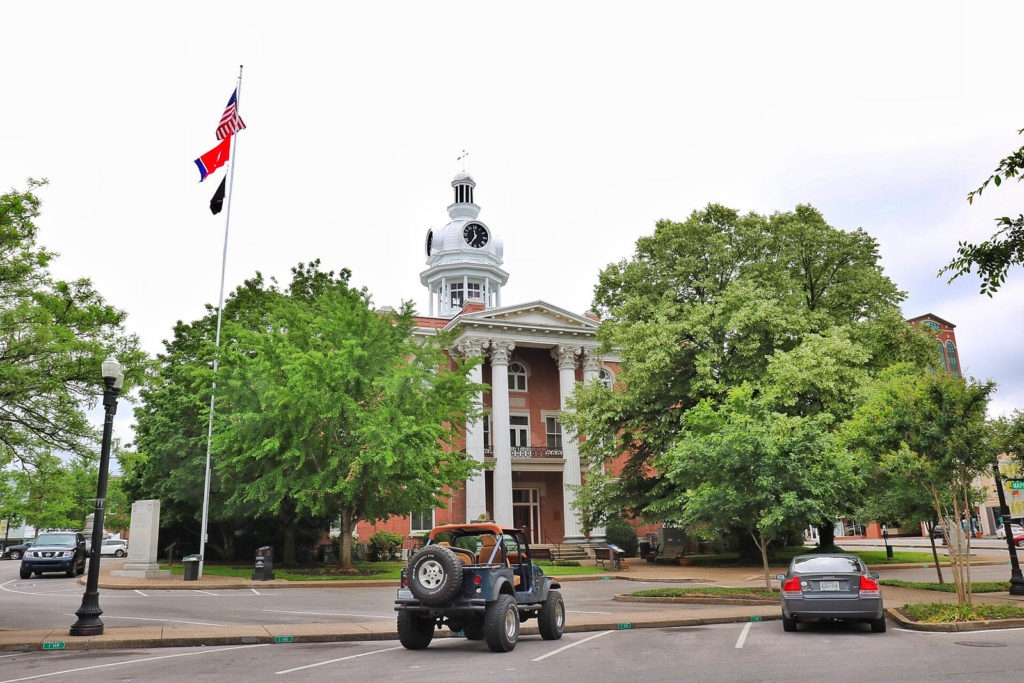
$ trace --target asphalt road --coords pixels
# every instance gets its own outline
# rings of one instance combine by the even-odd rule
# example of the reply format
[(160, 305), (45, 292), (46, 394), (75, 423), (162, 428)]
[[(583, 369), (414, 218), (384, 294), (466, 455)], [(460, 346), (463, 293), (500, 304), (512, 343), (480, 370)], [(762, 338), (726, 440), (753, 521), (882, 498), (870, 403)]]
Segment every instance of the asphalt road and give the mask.
[(953, 678), (964, 681), (1019, 681), (1024, 679), (1024, 648), (1020, 629), (954, 634), (902, 631), (891, 626), (886, 634), (872, 634), (866, 625), (802, 624), (798, 633), (784, 633), (779, 620), (698, 627), (570, 633), (558, 641), (544, 641), (538, 636), (523, 636), (514, 652), (492, 654), (483, 643), (454, 638), (436, 639), (426, 651), (406, 651), (395, 641), (265, 645), (118, 651), (55, 651), (0, 655), (0, 682), (43, 680), (105, 681), (160, 680), (238, 681), (309, 680), (402, 681), (440, 680), (453, 682), (489, 680), (570, 681), (717, 681), (721, 680), (794, 681), (930, 681)]

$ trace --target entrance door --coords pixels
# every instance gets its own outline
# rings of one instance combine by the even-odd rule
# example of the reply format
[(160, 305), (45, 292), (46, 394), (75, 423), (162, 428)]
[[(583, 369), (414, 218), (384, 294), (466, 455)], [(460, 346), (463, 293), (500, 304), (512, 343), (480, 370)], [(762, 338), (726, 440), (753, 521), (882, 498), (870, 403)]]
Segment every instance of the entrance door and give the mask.
[(513, 525), (522, 530), (531, 544), (540, 543), (542, 537), (540, 525), (539, 496), (539, 489), (512, 489), (513, 506)]

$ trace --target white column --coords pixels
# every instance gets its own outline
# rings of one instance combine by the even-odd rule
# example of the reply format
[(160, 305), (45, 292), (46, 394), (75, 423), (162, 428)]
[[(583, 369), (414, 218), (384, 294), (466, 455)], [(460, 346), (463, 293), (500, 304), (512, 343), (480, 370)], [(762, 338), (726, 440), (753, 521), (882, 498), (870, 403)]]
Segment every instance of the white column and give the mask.
[[(582, 355), (583, 379), (584, 384), (587, 384), (598, 379), (601, 366), (601, 358), (597, 353), (597, 347), (584, 347)], [(596, 527), (591, 530), (590, 539), (593, 542), (602, 543), (606, 541), (606, 529), (603, 527)], [(602, 463), (602, 473), (605, 467)]]
[(510, 430), (508, 384), (508, 364), (514, 344), (507, 342), (491, 342), (490, 350), (492, 374), (491, 378), (493, 427), (492, 438), (495, 466), (493, 473), (493, 519), (498, 525), (511, 527), (513, 523)]
[[(564, 460), (563, 479), (563, 511), (565, 542), (578, 544), (584, 540), (582, 529), (578, 516), (572, 506), (576, 498), (576, 493), (564, 485), (581, 485), (581, 476), (578, 444), (578, 440), (575, 434), (563, 426), (562, 431), (562, 447)], [(562, 412), (567, 411), (567, 400), (573, 393), (576, 381), (575, 377), (576, 357), (579, 352), (579, 347), (560, 345), (551, 352), (557, 363), (559, 371), (560, 405)]]
[[(466, 481), (466, 522), (474, 521), (487, 512), (486, 505), (485, 475), (483, 470)], [(479, 463), (484, 463), (484, 444), (483, 421), (486, 417), (482, 414), (483, 396), (481, 391), (475, 398), (475, 407), (481, 410), (481, 415), (474, 420), (468, 421), (466, 425), (466, 453)], [(466, 357), (478, 357), (482, 355), (484, 340), (468, 338), (462, 341), (456, 347), (460, 354)], [(482, 366), (478, 365), (471, 370), (470, 381), (477, 384), (482, 383)]]

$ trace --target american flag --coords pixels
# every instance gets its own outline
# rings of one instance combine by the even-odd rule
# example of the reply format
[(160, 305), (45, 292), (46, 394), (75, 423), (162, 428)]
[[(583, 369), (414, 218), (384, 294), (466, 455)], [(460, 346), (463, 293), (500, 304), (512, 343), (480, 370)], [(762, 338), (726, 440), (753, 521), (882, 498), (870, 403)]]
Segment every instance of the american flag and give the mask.
[(222, 139), (246, 127), (244, 123), (238, 114), (237, 109), (237, 88), (232, 94), (222, 116), (216, 132), (217, 139)]

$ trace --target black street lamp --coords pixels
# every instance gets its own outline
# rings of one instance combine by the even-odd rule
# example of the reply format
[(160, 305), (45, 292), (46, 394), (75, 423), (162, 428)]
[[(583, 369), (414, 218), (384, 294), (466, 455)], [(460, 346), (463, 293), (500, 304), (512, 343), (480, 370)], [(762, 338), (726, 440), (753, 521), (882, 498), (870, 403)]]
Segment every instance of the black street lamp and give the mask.
[(102, 613), (98, 599), (98, 579), (104, 520), (113, 419), (116, 412), (117, 398), (123, 384), (124, 376), (119, 363), (111, 356), (102, 363), (102, 372), (105, 386), (103, 400), (105, 415), (95, 508), (87, 584), (81, 606), (76, 612), (78, 618), (70, 628), (70, 635), (75, 636), (103, 635), (104, 625), (99, 617)]
[(1003, 487), (997, 464), (993, 469), (1000, 508), (999, 512), (1004, 525), (1005, 539), (1007, 543), (1011, 567), (1011, 575), (1009, 593), (1013, 595), (1024, 595), (1024, 579), (1016, 552), (1011, 525), (1012, 520), (1010, 514), (1010, 510), (1006, 502)]

